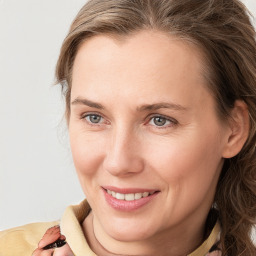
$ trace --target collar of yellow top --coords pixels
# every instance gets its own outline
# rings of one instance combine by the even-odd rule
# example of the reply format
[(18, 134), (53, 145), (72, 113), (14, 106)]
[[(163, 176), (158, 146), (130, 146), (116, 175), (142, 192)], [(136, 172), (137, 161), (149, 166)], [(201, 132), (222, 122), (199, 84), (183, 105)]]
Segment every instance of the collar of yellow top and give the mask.
[[(66, 236), (67, 242), (71, 248), (74, 254), (78, 256), (81, 255), (93, 256), (97, 256), (90, 248), (86, 240), (83, 232), (81, 226), (82, 221), (84, 220), (91, 210), (87, 200), (83, 200), (79, 205), (69, 206), (65, 211), (61, 220), (60, 225), (61, 229), (61, 233)], [(202, 256), (207, 254), (211, 248), (216, 242), (220, 233), (220, 225), (218, 221), (217, 221), (209, 236), (195, 251), (187, 256)]]

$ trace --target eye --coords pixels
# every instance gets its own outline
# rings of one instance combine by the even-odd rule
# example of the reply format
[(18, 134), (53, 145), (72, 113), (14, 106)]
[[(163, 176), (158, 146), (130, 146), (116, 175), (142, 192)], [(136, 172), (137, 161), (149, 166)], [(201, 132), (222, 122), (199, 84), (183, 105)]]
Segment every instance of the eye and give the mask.
[(103, 121), (101, 120), (103, 119), (100, 115), (94, 114), (88, 114), (86, 115), (82, 118), (86, 119), (86, 121), (92, 124), (98, 124)]
[(177, 121), (175, 120), (169, 119), (163, 116), (155, 116), (150, 119), (149, 124), (154, 126), (161, 127), (165, 127), (163, 128), (177, 124)]

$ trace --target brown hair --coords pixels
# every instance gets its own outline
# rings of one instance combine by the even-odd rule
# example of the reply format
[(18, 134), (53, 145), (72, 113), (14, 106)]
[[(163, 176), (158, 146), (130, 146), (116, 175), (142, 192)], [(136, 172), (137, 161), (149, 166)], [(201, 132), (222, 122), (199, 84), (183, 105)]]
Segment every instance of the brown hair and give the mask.
[(256, 52), (255, 31), (251, 23), (247, 8), (239, 0), (92, 0), (85, 4), (76, 17), (62, 46), (56, 69), (57, 82), (61, 84), (66, 98), (66, 115), (69, 119), (70, 109), (70, 96), (72, 84), (72, 67), (79, 47), (83, 41), (97, 34), (111, 34), (115, 36), (127, 36), (144, 29), (152, 29), (165, 32), (196, 44), (204, 54), (206, 70), (205, 75), (212, 93), (216, 100), (219, 116), (224, 119), (229, 116), (230, 111), (233, 107), (235, 100), (240, 99), (247, 103), (250, 120), (250, 129), (247, 141), (240, 153), (231, 159), (226, 159), (223, 168), (219, 181), (215, 198), (215, 204), (218, 210), (222, 227), (221, 240), (223, 255), (233, 256), (238, 255), (251, 256), (256, 255), (256, 249), (250, 237), (252, 228), (255, 223), (256, 215)]

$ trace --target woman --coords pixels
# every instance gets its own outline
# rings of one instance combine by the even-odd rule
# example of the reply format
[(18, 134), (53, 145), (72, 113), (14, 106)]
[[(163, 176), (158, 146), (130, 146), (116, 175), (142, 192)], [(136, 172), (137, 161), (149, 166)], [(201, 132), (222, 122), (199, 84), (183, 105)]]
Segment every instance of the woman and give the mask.
[[(73, 158), (79, 179), (87, 199), (78, 206), (68, 207), (59, 223), (33, 224), (3, 232), (0, 241), (0, 247), (4, 255), (41, 255), (158, 255), (162, 256), (193, 255), (242, 255), (255, 256), (256, 249), (250, 238), (256, 215), (256, 152), (256, 53), (255, 32), (243, 4), (236, 0), (225, 1), (161, 0), (91, 0), (81, 10), (75, 19), (61, 49), (56, 71), (57, 82), (62, 84), (66, 99), (66, 115)], [(15, 241), (15, 249), (10, 241)]]

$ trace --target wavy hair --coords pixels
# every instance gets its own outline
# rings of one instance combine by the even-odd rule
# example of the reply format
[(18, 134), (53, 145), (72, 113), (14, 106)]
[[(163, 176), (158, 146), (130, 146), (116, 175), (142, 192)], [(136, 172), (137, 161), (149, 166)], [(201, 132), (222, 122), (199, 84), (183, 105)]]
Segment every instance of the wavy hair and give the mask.
[(108, 34), (118, 37), (125, 37), (142, 30), (155, 30), (162, 31), (194, 44), (201, 50), (204, 56), (205, 71), (204, 75), (208, 82), (210, 91), (215, 98), (217, 110), (219, 117), (224, 120), (229, 116), (236, 100), (242, 100), (247, 104), (249, 113), (250, 123), (249, 137), (239, 154), (230, 159), (226, 159), (218, 182), (214, 204), (219, 212), (219, 218), (222, 226), (221, 243), (223, 255), (235, 256), (239, 255), (248, 256), (256, 256), (256, 249), (251, 238), (251, 230), (255, 224), (256, 214), (256, 53), (255, 30), (250, 21), (250, 13), (239, 0), (90, 0), (85, 4), (76, 17), (72, 24), (69, 32), (63, 43), (56, 68), (56, 82), (61, 84), (66, 98), (66, 116), (68, 121), (70, 110), (70, 96), (72, 85), (72, 71), (74, 60), (80, 45), (89, 38), (98, 34)]

